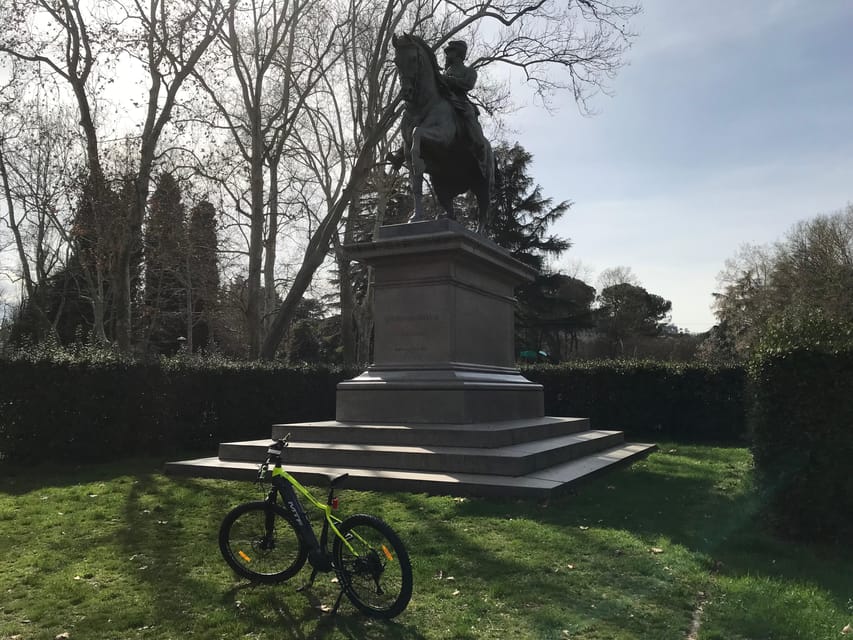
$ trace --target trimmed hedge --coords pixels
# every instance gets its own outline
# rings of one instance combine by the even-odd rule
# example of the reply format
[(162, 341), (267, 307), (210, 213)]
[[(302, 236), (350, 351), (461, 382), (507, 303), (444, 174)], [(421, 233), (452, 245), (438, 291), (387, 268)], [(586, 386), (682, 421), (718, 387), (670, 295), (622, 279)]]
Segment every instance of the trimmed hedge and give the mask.
[(754, 459), (758, 479), (769, 505), (769, 515), (778, 530), (790, 537), (806, 539), (817, 538), (842, 541), (853, 539), (853, 396), (853, 349), (831, 353), (808, 349), (795, 349), (758, 357), (751, 367), (753, 398), (750, 415)]
[[(26, 463), (58, 455), (76, 461), (100, 461), (135, 455), (164, 455), (195, 450), (214, 452), (220, 441), (268, 438), (272, 423), (334, 419), (336, 383), (353, 376), (355, 372), (315, 368), (293, 369), (262, 363), (234, 363), (216, 359), (178, 358), (145, 364), (102, 354), (77, 356), (59, 353), (49, 357), (0, 360), (0, 452), (7, 463)], [(524, 370), (525, 376), (544, 385), (547, 414), (591, 417), (593, 427), (622, 429), (633, 435), (671, 438), (683, 441), (737, 441), (744, 433), (743, 385), (745, 376), (741, 369), (720, 369), (646, 362), (597, 362), (557, 366), (536, 366)]]
[(5, 461), (17, 464), (61, 457), (81, 461), (100, 461), (143, 454), (160, 455), (196, 449), (214, 451), (220, 441), (269, 438), (271, 423), (284, 422), (333, 419), (336, 383), (350, 376), (340, 371), (324, 369), (292, 369), (269, 365), (192, 362), (138, 363), (116, 360), (99, 361), (63, 359), (0, 361), (0, 453)]
[(745, 387), (746, 371), (739, 367), (710, 367), (702, 365), (648, 361), (588, 361), (551, 366), (545, 365), (534, 366), (523, 370), (527, 378), (543, 385), (545, 390), (545, 412), (549, 415), (590, 417), (593, 428), (624, 430), (629, 437), (642, 436), (701, 442), (740, 442), (746, 435)]

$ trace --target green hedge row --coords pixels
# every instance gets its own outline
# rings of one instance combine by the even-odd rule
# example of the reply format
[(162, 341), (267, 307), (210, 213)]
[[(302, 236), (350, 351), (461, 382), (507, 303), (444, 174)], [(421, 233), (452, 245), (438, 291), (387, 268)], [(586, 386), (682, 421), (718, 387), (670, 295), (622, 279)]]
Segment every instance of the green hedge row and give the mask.
[[(0, 360), (0, 453), (7, 462), (24, 463), (60, 456), (78, 461), (97, 461), (142, 454), (164, 455), (189, 450), (215, 451), (218, 442), (269, 437), (272, 423), (334, 419), (336, 383), (355, 374), (338, 370), (316, 369), (293, 369), (254, 363), (237, 364), (219, 360), (177, 359), (146, 364), (92, 356)], [(738, 369), (711, 369), (674, 364), (599, 362), (556, 367), (538, 366), (524, 370), (528, 377), (545, 385), (546, 412), (550, 415), (589, 416), (595, 428), (619, 428), (632, 434), (683, 440), (736, 441), (744, 435), (743, 371)]]
[(853, 349), (832, 353), (814, 350), (796, 349), (791, 351), (765, 355), (754, 362), (751, 369), (753, 395), (749, 418), (757, 477), (770, 505), (769, 514), (777, 528), (790, 537), (853, 540), (853, 399)]
[(589, 417), (594, 428), (624, 430), (629, 437), (640, 436), (703, 442), (739, 442), (745, 440), (746, 430), (745, 389), (746, 371), (739, 367), (711, 367), (698, 365), (644, 361), (591, 361), (552, 366), (541, 365), (524, 370), (526, 377), (544, 386), (546, 415), (555, 415)]
[(231, 365), (194, 363), (146, 364), (118, 361), (82, 362), (66, 361), (0, 361), (0, 452), (5, 460), (14, 464), (62, 459), (85, 461), (99, 461), (143, 454), (161, 454), (198, 449), (215, 452), (218, 442), (269, 437), (271, 424), (276, 422), (333, 419), (335, 384), (348, 376), (339, 371), (320, 369), (290, 369), (271, 366)]

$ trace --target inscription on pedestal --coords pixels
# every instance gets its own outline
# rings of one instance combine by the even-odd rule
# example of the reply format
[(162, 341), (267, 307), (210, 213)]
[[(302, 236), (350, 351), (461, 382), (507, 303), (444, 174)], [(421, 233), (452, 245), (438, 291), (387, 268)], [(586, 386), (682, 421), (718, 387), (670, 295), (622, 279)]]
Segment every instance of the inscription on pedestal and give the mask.
[(382, 317), (383, 330), (390, 353), (397, 359), (404, 360), (408, 357), (422, 355), (428, 350), (428, 345), (434, 345), (438, 326), (442, 326), (446, 321), (443, 315), (435, 312), (423, 312), (403, 313), (398, 312), (388, 314)]

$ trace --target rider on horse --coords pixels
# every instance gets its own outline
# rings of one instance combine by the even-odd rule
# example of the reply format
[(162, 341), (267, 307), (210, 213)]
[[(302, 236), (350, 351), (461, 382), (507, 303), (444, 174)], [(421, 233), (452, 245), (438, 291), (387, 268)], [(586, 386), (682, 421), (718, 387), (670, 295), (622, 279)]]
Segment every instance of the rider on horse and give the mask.
[(474, 156), (478, 158), (482, 156), (484, 136), (478, 119), (479, 111), (467, 95), (474, 87), (477, 80), (477, 71), (463, 63), (467, 54), (467, 44), (461, 40), (455, 40), (449, 42), (445, 49), (445, 70), (443, 76), (446, 85), (451, 92), (449, 99), (464, 122), (464, 127), (473, 146)]
[[(445, 68), (442, 78), (444, 82), (445, 95), (453, 106), (461, 121), (466, 146), (470, 145), (473, 154), (481, 166), (485, 165), (484, 153), (486, 145), (485, 137), (479, 121), (479, 109), (471, 101), (467, 93), (474, 88), (477, 81), (477, 71), (463, 63), (467, 54), (467, 43), (461, 40), (455, 40), (449, 42), (445, 48)], [(396, 169), (402, 165), (404, 158), (404, 151), (401, 149), (387, 154), (387, 159)]]

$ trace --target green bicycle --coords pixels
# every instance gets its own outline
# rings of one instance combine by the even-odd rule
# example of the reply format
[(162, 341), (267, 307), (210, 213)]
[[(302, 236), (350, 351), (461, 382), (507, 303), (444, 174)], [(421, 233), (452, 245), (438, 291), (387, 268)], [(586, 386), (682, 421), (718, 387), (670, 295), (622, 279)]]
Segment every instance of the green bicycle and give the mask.
[[(225, 561), (239, 575), (253, 582), (276, 583), (285, 581), (297, 574), (308, 560), (313, 569), (309, 581), (301, 590), (312, 585), (318, 572), (335, 572), (341, 591), (332, 610), (335, 614), (344, 593), (357, 609), (368, 615), (381, 618), (394, 618), (405, 609), (412, 595), (413, 583), (411, 563), (403, 542), (388, 524), (373, 515), (357, 514), (342, 520), (331, 513), (338, 507), (334, 489), (345, 481), (348, 473), (331, 480), (327, 501), (323, 504), (281, 466), (282, 453), (288, 443), (289, 434), (285, 438), (274, 441), (268, 449), (266, 461), (260, 466), (258, 480), (264, 481), (272, 464), (272, 486), (265, 500), (241, 504), (226, 515), (219, 530), (219, 546)], [(325, 515), (319, 540), (298, 497), (297, 491)], [(331, 530), (333, 540), (331, 552), (328, 545)], [(279, 495), (283, 504), (276, 502)]]

